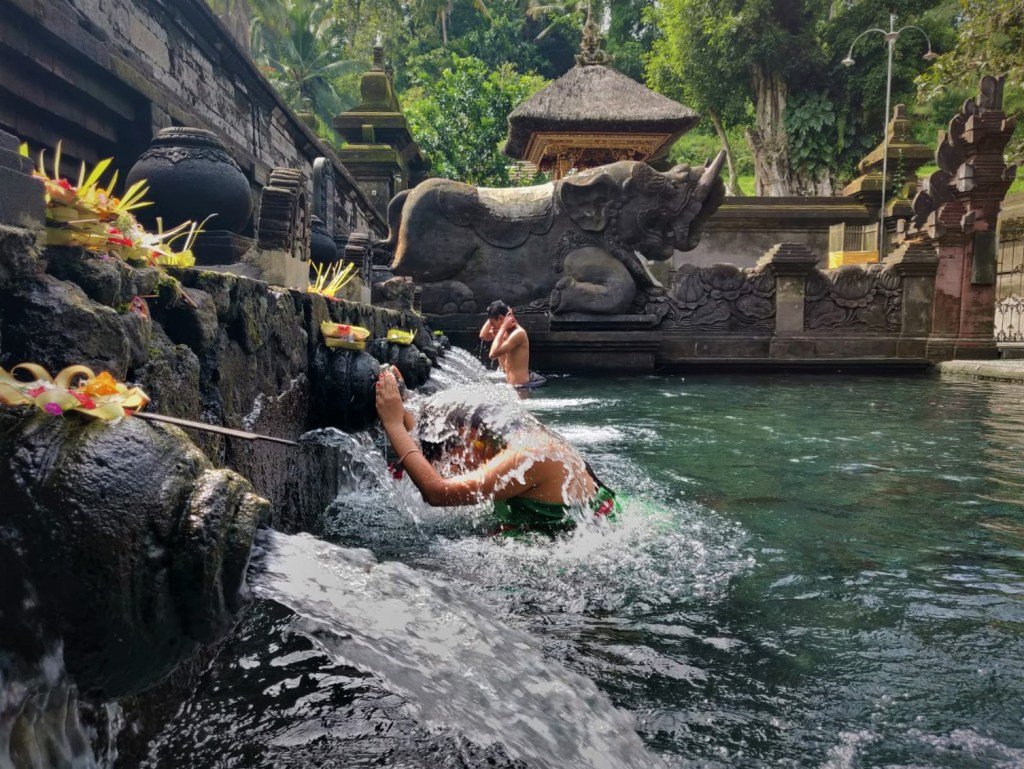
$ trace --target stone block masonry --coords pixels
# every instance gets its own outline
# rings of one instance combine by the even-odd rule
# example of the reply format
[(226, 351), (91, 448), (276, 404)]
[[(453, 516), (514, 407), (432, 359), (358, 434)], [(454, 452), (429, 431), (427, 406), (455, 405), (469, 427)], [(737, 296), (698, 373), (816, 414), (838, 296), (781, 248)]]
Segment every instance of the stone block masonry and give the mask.
[(383, 237), (387, 225), (372, 202), (330, 148), (289, 109), (203, 0), (7, 0), (0, 4), (0, 128), (28, 141), (35, 151), (63, 142), (66, 175), (77, 175), (78, 162), (113, 157), (123, 177), (159, 129), (174, 125), (204, 127), (221, 137), (257, 192), (275, 167), (301, 168), (311, 179), (313, 160), (326, 156), (335, 167), (337, 221)]

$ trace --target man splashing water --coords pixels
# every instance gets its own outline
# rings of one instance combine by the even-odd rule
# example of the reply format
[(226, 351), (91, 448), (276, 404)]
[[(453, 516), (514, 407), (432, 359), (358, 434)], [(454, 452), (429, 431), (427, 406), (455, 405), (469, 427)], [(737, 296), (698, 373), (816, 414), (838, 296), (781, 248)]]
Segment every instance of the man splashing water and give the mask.
[(487, 309), (487, 318), (480, 331), (479, 336), (482, 341), (490, 341), (489, 358), (498, 361), (499, 368), (505, 373), (507, 383), (517, 390), (526, 390), (538, 387), (545, 383), (545, 379), (529, 370), (529, 339), (525, 330), (519, 325), (511, 308), (505, 303), (499, 300), (491, 303)]
[(451, 390), (432, 396), (424, 402), (416, 429), (420, 443), (409, 433), (410, 414), (405, 410), (394, 373), (385, 369), (377, 380), (376, 409), (399, 461), (428, 504), (435, 506), (456, 506), (494, 500), (499, 533), (530, 531), (553, 533), (574, 527), (576, 520), (611, 517), (620, 511), (614, 495), (598, 480), (582, 457), (566, 442), (512, 402), (495, 397), (495, 393)]

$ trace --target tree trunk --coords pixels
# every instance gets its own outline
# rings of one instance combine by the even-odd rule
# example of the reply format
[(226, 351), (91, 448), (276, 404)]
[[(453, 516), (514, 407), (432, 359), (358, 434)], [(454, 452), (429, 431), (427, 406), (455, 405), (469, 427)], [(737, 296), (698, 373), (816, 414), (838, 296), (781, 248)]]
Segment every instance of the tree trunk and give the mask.
[(708, 110), (709, 116), (721, 143), (722, 147), (726, 154), (727, 176), (726, 185), (726, 191), (728, 195), (742, 195), (742, 191), (739, 189), (737, 176), (735, 171), (733, 155), (729, 141), (719, 115), (716, 110)]
[(785, 127), (784, 118), (788, 94), (786, 83), (778, 73), (771, 72), (762, 66), (755, 66), (751, 73), (753, 90), (755, 95), (755, 126), (747, 130), (746, 136), (754, 156), (755, 172), (755, 194), (759, 196), (804, 196), (808, 195), (831, 196), (833, 191), (830, 174), (826, 169), (813, 174), (794, 167), (790, 160), (789, 141)]
[(447, 28), (447, 16), (448, 14), (447, 9), (442, 9), (441, 12), (442, 44), (442, 48), (447, 48), (448, 41)]
[(755, 196), (785, 196), (793, 194), (790, 184), (790, 166), (787, 139), (784, 122), (784, 115), (788, 90), (781, 76), (768, 70), (762, 65), (756, 65), (751, 70), (752, 87), (755, 98), (755, 125), (745, 132), (754, 157), (755, 175)]

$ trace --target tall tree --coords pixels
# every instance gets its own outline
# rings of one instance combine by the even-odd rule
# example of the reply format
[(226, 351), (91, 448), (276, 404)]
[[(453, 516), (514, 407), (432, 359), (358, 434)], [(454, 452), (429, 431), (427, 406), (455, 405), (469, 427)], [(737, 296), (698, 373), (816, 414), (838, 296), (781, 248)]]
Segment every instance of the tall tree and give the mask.
[(617, 0), (610, 5), (608, 16), (608, 28), (606, 38), (606, 49), (615, 56), (614, 65), (617, 70), (640, 82), (644, 81), (644, 58), (651, 47), (656, 35), (656, 30), (650, 19), (649, 9), (657, 13), (658, 5), (644, 0)]
[(305, 109), (308, 101), (314, 113), (328, 126), (333, 115), (349, 106), (337, 86), (338, 77), (359, 71), (365, 67), (363, 61), (345, 58), (346, 48), (330, 4), (312, 0), (282, 0), (286, 11), (282, 19), (258, 15), (252, 27), (253, 52), (257, 60), (265, 61), (267, 74), (293, 109)]
[(652, 88), (693, 107), (709, 119), (726, 154), (727, 192), (734, 195), (739, 193), (734, 155), (727, 133), (728, 126), (746, 124), (747, 82), (748, 74), (743, 62), (742, 52), (736, 49), (736, 38), (719, 27), (723, 22), (717, 0), (688, 0), (684, 3), (669, 1), (653, 9), (650, 17), (661, 33), (653, 42), (646, 64), (647, 81)]
[(226, 26), (236, 40), (245, 50), (249, 51), (251, 29), (254, 19), (258, 16), (272, 20), (278, 25), (285, 15), (285, 7), (282, 0), (208, 0), (210, 7)]
[(688, 92), (695, 103), (710, 117), (719, 136), (725, 141), (724, 114), (736, 112), (735, 94), (744, 94), (753, 106), (753, 118), (745, 133), (755, 159), (755, 191), (759, 195), (827, 194), (831, 191), (828, 176), (810, 172), (792, 161), (785, 120), (791, 82), (805, 81), (820, 66), (823, 56), (814, 39), (815, 26), (824, 14), (825, 0), (663, 0), (656, 18), (665, 42), (656, 45), (649, 72), (666, 74), (675, 74), (682, 92)]
[(547, 83), (540, 76), (520, 74), (507, 64), (495, 69), (478, 59), (450, 54), (449, 64), (437, 77), (421, 76), (415, 88), (403, 95), (405, 111), (417, 141), (432, 161), (433, 171), (438, 176), (486, 186), (504, 186), (510, 184), (512, 161), (499, 151), (507, 132), (507, 118), (512, 109)]
[[(453, 0), (414, 0), (414, 4), (417, 10), (422, 14), (433, 19), (442, 32), (442, 47), (448, 48), (448, 21), (454, 9)], [(471, 0), (473, 8), (482, 15), (489, 18), (490, 12), (484, 0)]]
[[(858, 48), (858, 66), (847, 72), (838, 62), (861, 29), (886, 25), (892, 0), (861, 0), (852, 4), (825, 0), (662, 0), (654, 16), (662, 39), (656, 42), (648, 62), (648, 76), (662, 88), (687, 94), (712, 120), (726, 123), (725, 114), (736, 115), (734, 94), (749, 100), (752, 115), (745, 134), (755, 163), (755, 190), (758, 195), (830, 195), (838, 168), (849, 168), (856, 157), (879, 141), (883, 109), (876, 106), (885, 86), (885, 57), (881, 39)], [(899, 41), (894, 71), (894, 93), (906, 92), (915, 76), (928, 64), (921, 59), (925, 44), (923, 37), (913, 42)], [(949, 0), (901, 0), (902, 23), (926, 24), (941, 39), (941, 31), (926, 14)], [(728, 103), (732, 110), (715, 109)]]
[(533, 20), (544, 20), (548, 23), (536, 36), (535, 40), (541, 40), (560, 27), (568, 27), (577, 31), (582, 29), (582, 25), (588, 14), (592, 14), (597, 19), (604, 19), (604, 0), (565, 0), (561, 2), (550, 2), (550, 0), (527, 0), (526, 7), (526, 15)]
[(922, 96), (929, 101), (939, 101), (945, 92), (958, 90), (973, 94), (981, 75), (1005, 76), (1004, 102), (1008, 111), (1018, 118), (1018, 128), (1007, 153), (1017, 163), (1024, 162), (1024, 129), (1019, 127), (1024, 121), (1024, 0), (958, 0), (954, 20), (957, 33), (955, 45), (938, 59), (935, 66), (920, 76), (919, 81)]

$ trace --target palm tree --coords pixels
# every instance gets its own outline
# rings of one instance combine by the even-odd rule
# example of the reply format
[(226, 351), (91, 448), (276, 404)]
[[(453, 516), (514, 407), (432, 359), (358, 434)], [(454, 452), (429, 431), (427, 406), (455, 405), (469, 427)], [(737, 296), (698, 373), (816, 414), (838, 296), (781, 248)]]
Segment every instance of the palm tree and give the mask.
[(549, 19), (551, 23), (535, 37), (536, 42), (542, 39), (561, 24), (573, 24), (585, 19), (592, 11), (597, 19), (603, 18), (603, 5), (600, 1), (593, 3), (589, 0), (568, 0), (564, 2), (545, 2), (545, 0), (527, 0), (526, 14), (535, 21), (544, 18)]
[(266, 63), (265, 71), (292, 107), (301, 110), (308, 98), (315, 113), (329, 123), (331, 117), (346, 107), (336, 85), (338, 77), (360, 71), (365, 65), (361, 61), (343, 58), (345, 42), (335, 23), (330, 4), (317, 0), (276, 0), (284, 12), (281, 16), (257, 14), (251, 33), (254, 57)]
[[(420, 13), (432, 18), (442, 31), (442, 46), (446, 48), (448, 43), (447, 22), (453, 10), (453, 0), (415, 0), (415, 6)], [(489, 20), (491, 18), (489, 10), (483, 0), (472, 0), (473, 8)]]

